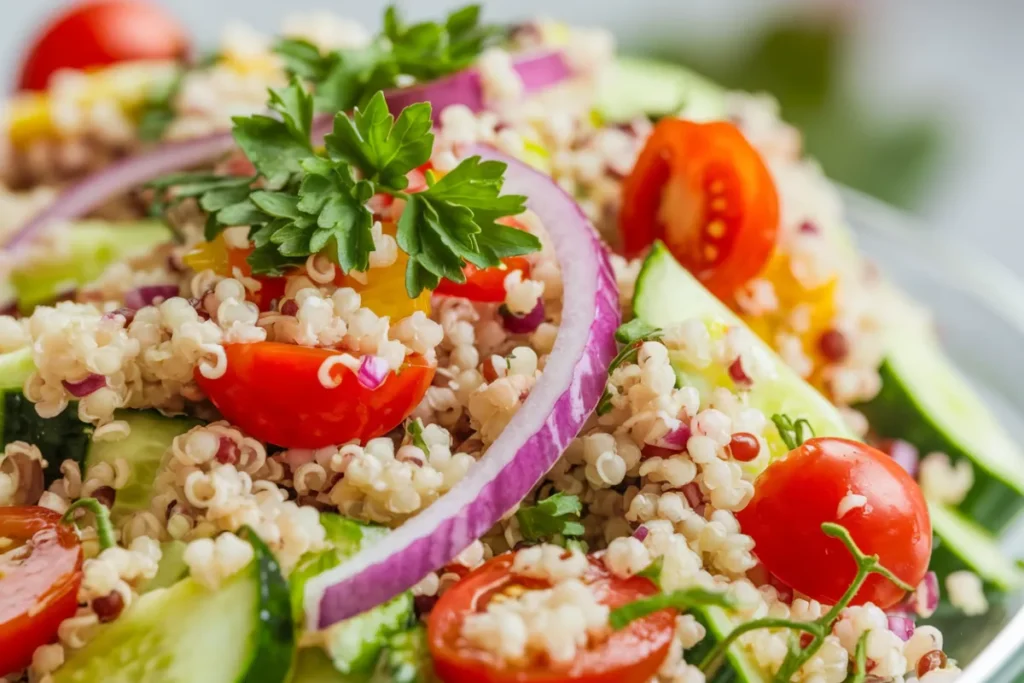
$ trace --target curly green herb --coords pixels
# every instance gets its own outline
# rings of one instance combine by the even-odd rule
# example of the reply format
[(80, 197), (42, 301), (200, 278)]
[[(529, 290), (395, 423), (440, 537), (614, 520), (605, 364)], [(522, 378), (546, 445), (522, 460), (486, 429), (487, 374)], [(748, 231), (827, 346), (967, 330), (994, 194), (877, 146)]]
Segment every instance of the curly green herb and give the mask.
[(116, 534), (107, 508), (94, 498), (83, 498), (72, 502), (61, 518), (61, 523), (72, 524), (74, 512), (81, 508), (85, 509), (92, 513), (94, 517), (100, 549), (103, 550), (117, 546)]

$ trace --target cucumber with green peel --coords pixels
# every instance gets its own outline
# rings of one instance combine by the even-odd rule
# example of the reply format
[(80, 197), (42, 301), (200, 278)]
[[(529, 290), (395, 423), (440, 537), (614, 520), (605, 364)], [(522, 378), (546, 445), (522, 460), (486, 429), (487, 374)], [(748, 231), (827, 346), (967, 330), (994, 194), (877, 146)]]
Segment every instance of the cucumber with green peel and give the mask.
[(253, 562), (214, 592), (189, 577), (164, 590), (144, 594), (117, 620), (103, 627), (86, 646), (70, 655), (68, 661), (52, 675), (54, 683), (282, 683), (288, 678), (295, 652), (295, 630), (290, 608), (288, 587), (272, 554), (253, 532), (245, 535), (253, 547), (255, 555)]
[(989, 530), (998, 531), (1004, 528), (1024, 506), (1024, 453), (1000, 425), (967, 381), (951, 364), (942, 351), (930, 329), (909, 327), (903, 333), (890, 335), (887, 357), (881, 369), (882, 390), (873, 400), (858, 407), (868, 419), (873, 431), (883, 437), (900, 438), (914, 445), (923, 456), (934, 451), (947, 453), (953, 460), (966, 459), (972, 464), (975, 481), (966, 498), (958, 507), (964, 513)]
[[(744, 326), (738, 317), (704, 288), (692, 275), (679, 265), (664, 245), (656, 242), (642, 267), (637, 280), (633, 304), (637, 317), (652, 326), (665, 327), (695, 318), (705, 321), (711, 328)], [(772, 370), (768, 377), (759, 377), (749, 392), (749, 404), (770, 416), (777, 411), (808, 420), (817, 434), (852, 438), (852, 434), (835, 407), (816, 390), (797, 376), (766, 344), (751, 333), (751, 352), (757, 354), (761, 368)], [(1008, 569), (1011, 564), (1002, 553), (995, 538), (986, 530), (943, 508), (934, 508), (931, 520), (934, 534), (940, 540), (936, 568), (942, 574), (957, 568), (969, 568), (994, 586), (1005, 588), (1017, 585)], [(677, 368), (686, 382), (703, 392), (717, 386), (732, 388), (731, 380), (719, 370), (699, 371), (685, 367)], [(772, 458), (787, 452), (774, 430), (767, 430)], [(958, 559), (958, 563), (950, 563), (947, 553)]]
[(340, 622), (329, 628), (325, 635), (327, 652), (337, 670), (344, 674), (372, 672), (385, 647), (385, 643), (393, 636), (409, 628), (415, 618), (412, 595), (406, 592), (387, 602), (357, 616)]
[(610, 67), (599, 85), (596, 112), (604, 123), (626, 123), (638, 117), (656, 118), (669, 115), (695, 120), (717, 120), (725, 118), (725, 90), (711, 81), (686, 68), (676, 64), (634, 57), (619, 57)]
[(1024, 568), (1004, 555), (986, 530), (957, 510), (941, 504), (929, 503), (929, 511), (933, 527), (939, 539), (933, 550), (930, 566), (941, 578), (957, 570), (970, 570), (979, 574), (989, 588), (1008, 592), (1024, 587)]
[[(714, 662), (705, 674), (707, 683), (770, 683), (772, 676), (765, 673), (740, 645), (735, 643), (727, 649), (724, 661)], [(699, 664), (715, 645), (723, 640), (740, 623), (733, 620), (723, 608), (712, 606), (691, 608), (687, 610), (705, 627), (707, 635), (698, 645), (685, 651), (685, 660), (694, 665)]]
[(145, 253), (154, 247), (172, 240), (172, 233), (164, 222), (153, 220), (142, 220), (119, 223), (96, 220), (83, 220), (70, 225), (61, 236), (61, 247), (52, 259), (42, 262), (31, 262), (21, 269), (16, 265), (10, 276), (10, 282), (20, 311), (27, 314), (37, 305), (50, 303), (67, 292), (97, 279), (109, 265)]

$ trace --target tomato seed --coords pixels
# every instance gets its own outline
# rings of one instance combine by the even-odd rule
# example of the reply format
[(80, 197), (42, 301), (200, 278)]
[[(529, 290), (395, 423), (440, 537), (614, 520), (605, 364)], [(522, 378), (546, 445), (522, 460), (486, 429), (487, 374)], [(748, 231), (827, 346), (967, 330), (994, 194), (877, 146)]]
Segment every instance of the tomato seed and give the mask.
[(939, 650), (932, 650), (923, 655), (918, 662), (916, 669), (918, 678), (922, 678), (927, 673), (931, 671), (944, 668), (948, 662), (947, 657), (943, 651)]
[(732, 435), (729, 445), (729, 449), (733, 459), (743, 462), (749, 462), (757, 458), (760, 452), (760, 444), (757, 438), (752, 434), (743, 432), (739, 432)]

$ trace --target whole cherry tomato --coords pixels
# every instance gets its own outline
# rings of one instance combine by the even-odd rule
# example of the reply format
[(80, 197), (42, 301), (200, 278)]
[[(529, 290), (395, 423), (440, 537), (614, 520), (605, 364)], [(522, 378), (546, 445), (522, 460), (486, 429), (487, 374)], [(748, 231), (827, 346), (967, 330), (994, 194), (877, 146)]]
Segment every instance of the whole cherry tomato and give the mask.
[(717, 297), (729, 300), (737, 289), (760, 272), (768, 262), (776, 244), (779, 220), (779, 199), (771, 176), (761, 157), (733, 124), (722, 122), (700, 123), (665, 117), (656, 125), (633, 170), (623, 183), (619, 225), (626, 255), (636, 256), (657, 239), (663, 240), (678, 261), (695, 275)]
[(34, 40), (23, 63), (19, 79), (19, 88), (25, 90), (45, 90), (52, 73), (65, 68), (83, 70), (136, 60), (180, 60), (188, 54), (189, 42), (183, 27), (156, 3), (142, 0), (91, 0), (73, 4), (68, 10), (55, 17)]
[[(918, 485), (891, 457), (865, 444), (840, 438), (812, 438), (769, 466), (755, 481), (755, 495), (748, 505), (736, 514), (743, 532), (755, 539), (754, 553), (772, 575), (798, 592), (827, 604), (835, 604), (855, 577), (856, 563), (839, 540), (825, 535), (820, 526), (827, 521), (844, 526), (864, 553), (879, 555), (880, 563), (909, 585), (918, 585), (926, 573), (932, 546), (932, 533), (927, 506)], [(855, 596), (851, 604), (873, 603), (884, 609), (898, 603), (905, 592), (883, 576), (872, 574)]]

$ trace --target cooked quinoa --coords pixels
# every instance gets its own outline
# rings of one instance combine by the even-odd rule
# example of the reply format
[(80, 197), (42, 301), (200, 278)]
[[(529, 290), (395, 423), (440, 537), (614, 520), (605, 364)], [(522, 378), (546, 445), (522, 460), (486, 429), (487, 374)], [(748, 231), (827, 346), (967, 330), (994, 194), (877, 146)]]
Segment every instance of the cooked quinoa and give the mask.
[[(4, 680), (59, 683), (61, 668), (110, 623), (121, 620), (148, 591), (170, 544), (179, 543), (184, 573), (213, 593), (254, 562), (248, 528), (268, 547), (285, 579), (334, 543), (321, 512), (395, 529), (432, 505), (463, 480), (500, 436), (544, 374), (562, 323), (563, 281), (545, 224), (530, 210), (514, 219), (543, 245), (526, 256), (528, 270), (509, 269), (497, 301), (426, 292), (410, 298), (401, 282), (410, 264), (399, 232), (406, 201), (374, 205), (368, 268), (346, 271), (324, 253), (314, 253), (270, 281), (232, 263), (230, 253), (254, 247), (246, 226), (230, 226), (212, 240), (203, 235), (208, 216), (193, 200), (180, 203), (166, 214), (177, 241), (111, 264), (64, 300), (0, 319), (0, 352), (25, 355), (34, 367), (20, 389), (39, 418), (81, 421), (92, 443), (115, 447), (133, 434), (127, 411), (153, 410), (191, 422), (168, 442), (140, 496), (130, 459), (47, 462), (37, 443), (8, 442), (0, 459), (0, 505), (38, 505), (63, 514), (79, 499), (93, 498), (112, 510), (117, 546), (102, 548), (89, 512), (74, 513), (85, 555), (75, 613), (60, 624), (56, 641), (36, 648), (28, 668)], [(797, 374), (839, 405), (853, 435), (875, 439), (858, 406), (879, 394), (889, 312), (879, 304), (883, 283), (836, 239), (847, 231), (838, 195), (769, 96), (734, 93), (726, 97), (724, 114), (763, 158), (780, 197), (778, 242), (765, 269), (724, 301), (746, 325), (726, 328), (698, 316), (667, 327), (607, 375), (607, 409), (595, 413), (519, 509), (526, 511), (559, 494), (579, 499), (579, 533), (538, 539), (514, 509), (446, 566), (412, 587), (418, 617), (426, 620), (437, 600), (490, 560), (512, 553), (508, 571), (522, 582), (462, 621), (458, 637), (465, 647), (499, 666), (568, 667), (582, 651), (611, 639), (610, 608), (587, 586), (592, 561), (616, 581), (640, 581), (656, 568), (662, 592), (701, 588), (729, 596), (737, 623), (766, 617), (813, 623), (832, 608), (772, 578), (738, 517), (755, 496), (756, 481), (773, 460), (777, 428), (749, 394), (775, 373), (756, 344), (759, 336)], [(476, 58), (487, 110), (451, 105), (437, 116), (429, 173), (450, 173), (474, 144), (486, 144), (536, 166), (567, 191), (614, 249), (623, 183), (652, 132), (645, 116), (624, 125), (605, 124), (593, 114), (595, 86), (616, 58), (612, 41), (604, 30), (559, 30), (540, 22), (505, 46), (487, 48)], [(234, 346), (273, 342), (325, 354), (315, 373), (324, 391), (339, 386), (346, 375), (369, 370), (394, 376), (419, 359), (435, 369), (428, 387), (398, 427), (369, 438), (307, 449), (262, 441), (223, 416), (203, 387), (231, 377)], [(140, 84), (169, 69), (157, 64), (91, 74), (60, 73), (46, 94), (52, 125), (29, 140), (10, 119), (11, 148), (2, 174), (10, 185), (34, 190), (0, 196), (18, 217), (52, 200), (52, 188), (140, 149), (135, 127)], [(870, 602), (844, 608), (792, 681), (843, 683), (861, 652), (872, 680), (940, 683), (954, 679), (960, 668), (943, 653), (943, 635), (928, 624), (901, 634), (887, 611)], [(286, 84), (284, 66), (267, 37), (234, 25), (225, 32), (218, 61), (185, 73), (175, 92), (166, 141), (195, 137), (231, 126), (231, 117), (264, 111), (267, 87)], [(671, 642), (651, 683), (701, 683), (706, 673), (687, 655), (713, 638), (694, 613), (673, 616)], [(920, 459), (918, 482), (930, 501), (961, 504), (976, 480), (970, 462), (935, 452)], [(284, 33), (329, 50), (365, 48), (373, 34), (347, 20), (320, 13), (286, 21)], [(570, 80), (529, 97), (512, 63), (517, 50), (563, 47), (574, 72)], [(769, 678), (785, 664), (793, 631), (776, 627), (748, 631), (737, 640), (744, 654)], [(982, 579), (968, 570), (946, 576), (945, 595), (968, 616), (988, 609)], [(4, 264), (8, 272), (26, 272), (57, 257), (67, 226), (60, 226)], [(624, 320), (628, 320), (643, 259), (611, 254)], [(851, 489), (834, 509), (840, 523), (861, 513), (869, 500)], [(298, 643), (339, 657), (330, 631), (303, 633)], [(91, 102), (89, 91), (104, 78), (122, 82), (124, 94)], [(902, 619), (930, 613), (921, 589), (900, 606)], [(680, 381), (680, 363), (704, 377), (732, 377), (725, 383)], [(507, 324), (537, 311), (543, 316), (528, 332)], [(130, 214), (155, 198), (140, 192)], [(236, 155), (217, 166), (222, 170), (247, 161)], [(137, 306), (139, 290), (162, 292)]]

